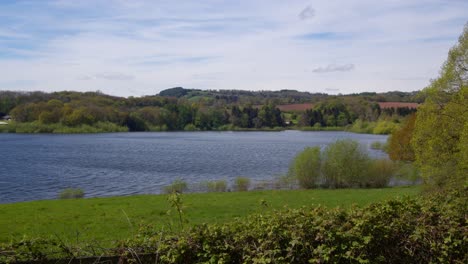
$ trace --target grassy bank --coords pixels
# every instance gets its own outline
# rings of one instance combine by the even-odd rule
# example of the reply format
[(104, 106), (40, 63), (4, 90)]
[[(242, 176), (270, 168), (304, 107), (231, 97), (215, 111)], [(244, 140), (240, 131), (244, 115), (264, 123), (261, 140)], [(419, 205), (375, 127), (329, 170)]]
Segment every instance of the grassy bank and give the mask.
[[(150, 126), (144, 131), (149, 132), (189, 131), (250, 131), (275, 132), (289, 130), (314, 131), (344, 131), (356, 133), (373, 134), (391, 134), (392, 131), (399, 127), (399, 124), (390, 121), (368, 122), (363, 122), (359, 120), (351, 125), (343, 126), (297, 126), (279, 127), (243, 128), (230, 125), (226, 125), (209, 130), (203, 130), (199, 129), (194, 126), (188, 126), (183, 130), (170, 130), (165, 126)], [(67, 133), (98, 133), (121, 132), (129, 132), (128, 127), (119, 125), (109, 122), (98, 122), (92, 125), (85, 124), (77, 126), (67, 126), (60, 123), (45, 124), (37, 121), (24, 123), (16, 122), (11, 122), (6, 125), (0, 125), (0, 133), (52, 133), (56, 134)]]
[(23, 123), (11, 122), (7, 125), (0, 126), (0, 133), (53, 133), (57, 134), (84, 133), (97, 133), (120, 132), (128, 132), (128, 128), (123, 126), (119, 126), (113, 123), (109, 122), (98, 122), (92, 125), (93, 126), (85, 124), (77, 126), (72, 127), (64, 125), (60, 123), (48, 124), (44, 124), (36, 121), (36, 122)]
[[(21, 238), (24, 234), (28, 237), (58, 237), (69, 242), (98, 241), (103, 244), (109, 244), (114, 240), (127, 238), (135, 232), (140, 224), (151, 224), (166, 230), (178, 225), (176, 212), (172, 210), (167, 200), (168, 195), (136, 195), (138, 196), (65, 200), (58, 200), (38, 201), (8, 204), (0, 204), (0, 243)], [(250, 214), (285, 208), (296, 208), (307, 206), (323, 205), (329, 207), (342, 207), (349, 208), (354, 204), (359, 206), (400, 196), (416, 196), (421, 190), (417, 187), (401, 187), (397, 188), (369, 189), (313, 190), (273, 191), (263, 191), (219, 193), (182, 194), (184, 219), (188, 220), (187, 226), (204, 223), (222, 223), (231, 221), (237, 217), (244, 217)]]

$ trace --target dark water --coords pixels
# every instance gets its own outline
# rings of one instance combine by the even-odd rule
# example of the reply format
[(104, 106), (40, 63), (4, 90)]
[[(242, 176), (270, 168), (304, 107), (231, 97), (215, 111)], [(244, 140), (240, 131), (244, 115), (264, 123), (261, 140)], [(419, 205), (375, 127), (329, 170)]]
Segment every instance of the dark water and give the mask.
[[(259, 180), (272, 179), (276, 176), (286, 173), (291, 159), (306, 146), (324, 146), (338, 139), (349, 138), (356, 140), (369, 148), (370, 144), (375, 141), (385, 142), (386, 136), (347, 133), (348, 132), (312, 132), (286, 131), (284, 132), (190, 132), (144, 133), (82, 134), (76, 135), (22, 134), (0, 134), (0, 203), (56, 198), (60, 190), (69, 187), (82, 188), (85, 192), (87, 197), (138, 194), (136, 193), (158, 193), (175, 179), (182, 179), (190, 183), (197, 183), (206, 180), (225, 179), (231, 182), (236, 176), (246, 176), (254, 181)], [(370, 150), (372, 156), (384, 156), (383, 152)]]

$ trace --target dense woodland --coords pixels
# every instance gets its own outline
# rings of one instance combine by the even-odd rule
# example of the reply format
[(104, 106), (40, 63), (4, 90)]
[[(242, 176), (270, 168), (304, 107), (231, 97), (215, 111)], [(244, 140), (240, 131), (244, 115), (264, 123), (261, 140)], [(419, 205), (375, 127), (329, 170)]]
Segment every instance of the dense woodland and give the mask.
[[(340, 95), (315, 94), (290, 90), (258, 92), (235, 90), (206, 91), (177, 87), (162, 91), (159, 95), (127, 98), (106, 95), (99, 92), (78, 92), (66, 91), (53, 93), (0, 91), (0, 116), (10, 115), (14, 121), (8, 132), (55, 132), (80, 131), (83, 126), (99, 128), (104, 132), (119, 131), (227, 130), (244, 129), (261, 129), (284, 128), (289, 126), (308, 127), (345, 127), (357, 122), (375, 122), (379, 120), (390, 120), (394, 123), (399, 123), (403, 117), (416, 111), (416, 109), (407, 107), (381, 108), (378, 102), (421, 102), (422, 98), (417, 92), (407, 93), (403, 92), (371, 93)], [(311, 108), (300, 111), (279, 110), (278, 106), (297, 103), (309, 103)], [(381, 133), (388, 133), (392, 131), (384, 129)]]

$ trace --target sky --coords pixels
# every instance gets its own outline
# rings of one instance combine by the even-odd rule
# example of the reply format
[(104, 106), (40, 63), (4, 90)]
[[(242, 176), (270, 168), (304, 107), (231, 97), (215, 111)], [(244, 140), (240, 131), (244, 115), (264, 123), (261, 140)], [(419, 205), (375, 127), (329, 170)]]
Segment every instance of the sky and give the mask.
[(344, 94), (362, 92), (411, 91), (423, 89), (437, 76), (450, 48), (455, 45), (468, 19), (468, 0), (349, 0), (345, 1), (255, 0), (222, 1), (218, 0), (180, 1), (138, 0), (0, 0), (0, 90), (33, 91), (97, 91), (120, 96), (153, 95), (164, 89), (178, 86), (201, 89), (279, 90), (284, 89), (335, 94)]

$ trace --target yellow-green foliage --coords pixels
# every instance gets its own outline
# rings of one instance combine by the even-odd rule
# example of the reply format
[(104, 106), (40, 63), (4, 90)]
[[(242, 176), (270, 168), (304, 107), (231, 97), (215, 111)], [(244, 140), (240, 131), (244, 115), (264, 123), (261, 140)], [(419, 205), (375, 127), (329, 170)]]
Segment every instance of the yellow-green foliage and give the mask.
[(165, 187), (164, 189), (165, 193), (169, 193), (168, 194), (176, 192), (178, 193), (182, 193), (188, 190), (188, 186), (186, 182), (182, 180), (178, 179), (174, 181), (173, 181), (171, 185)]
[(386, 120), (379, 120), (375, 126), (372, 131), (373, 134), (390, 134), (394, 131), (400, 127), (400, 124), (396, 123), (392, 121)]
[(401, 124), (394, 121), (399, 121), (399, 119), (394, 120), (390, 120), (383, 118), (375, 122), (369, 122), (358, 119), (350, 126), (347, 129), (348, 131), (358, 133), (381, 134), (390, 134), (401, 126)]
[(251, 183), (249, 178), (245, 177), (237, 177), (234, 182), (234, 186), (233, 186), (235, 191), (248, 191)]
[(356, 187), (361, 186), (366, 176), (366, 172), (369, 166), (370, 159), (367, 153), (358, 142), (350, 140), (339, 140), (334, 143), (327, 146), (323, 154), (323, 172), (326, 186), (331, 188)]
[(11, 122), (8, 125), (0, 126), (0, 132), (19, 133), (95, 133), (118, 132), (128, 132), (128, 127), (119, 126), (116, 124), (108, 122), (98, 122), (91, 125), (87, 125), (85, 124), (71, 127), (58, 123), (45, 124), (38, 121), (33, 122), (25, 123)]
[(362, 119), (358, 119), (348, 128), (348, 132), (349, 131), (357, 133), (373, 133), (373, 130), (375, 126), (375, 122), (369, 122), (360, 120)]
[(423, 177), (428, 184), (439, 187), (462, 187), (467, 184), (468, 174), (467, 143), (468, 113), (468, 23), (460, 37), (458, 45), (451, 49), (447, 60), (443, 66), (439, 78), (433, 81), (429, 87), (425, 89), (426, 101), (418, 110), (414, 133), (411, 143), (415, 152), (416, 163), (421, 169)]
[(291, 173), (293, 173), (297, 179), (300, 187), (307, 189), (316, 187), (318, 184), (321, 177), (321, 156), (320, 147), (307, 147), (294, 158), (291, 167)]
[(207, 188), (209, 192), (226, 192), (227, 190), (227, 182), (224, 180), (219, 180), (217, 181), (213, 181), (207, 182)]
[(371, 187), (376, 188), (386, 187), (392, 177), (396, 176), (398, 165), (392, 161), (383, 159), (371, 159), (368, 153), (358, 142), (350, 140), (339, 140), (329, 145), (321, 152), (319, 147), (307, 148), (296, 156), (291, 163), (288, 176), (295, 179), (298, 183), (300, 187), (308, 189), (317, 187), (334, 188), (339, 188), (356, 187), (367, 188)]
[(413, 113), (413, 115), (409, 116), (401, 128), (393, 132), (388, 141), (389, 145), (388, 150), (389, 156), (392, 160), (407, 161), (415, 161), (415, 156), (413, 148), (411, 144), (411, 141), (415, 125), (416, 117)]

